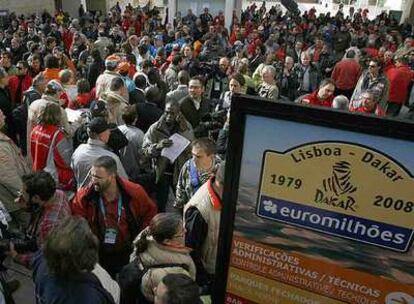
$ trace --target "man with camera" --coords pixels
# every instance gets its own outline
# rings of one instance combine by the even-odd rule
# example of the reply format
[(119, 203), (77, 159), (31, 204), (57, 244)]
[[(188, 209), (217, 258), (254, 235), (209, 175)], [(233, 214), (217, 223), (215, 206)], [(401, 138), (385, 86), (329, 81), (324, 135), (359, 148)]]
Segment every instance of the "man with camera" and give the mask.
[(30, 222), (25, 231), (25, 235), (7, 240), (3, 240), (3, 245), (5, 241), (9, 248), (6, 254), (13, 258), (17, 262), (29, 268), (33, 257), (36, 251), (41, 247), (50, 231), (57, 225), (60, 220), (70, 215), (70, 210), (66, 194), (62, 191), (56, 189), (56, 183), (50, 174), (43, 171), (33, 173), (22, 176), (23, 186), (16, 201), (17, 204), (21, 204), (26, 211), (30, 213)]

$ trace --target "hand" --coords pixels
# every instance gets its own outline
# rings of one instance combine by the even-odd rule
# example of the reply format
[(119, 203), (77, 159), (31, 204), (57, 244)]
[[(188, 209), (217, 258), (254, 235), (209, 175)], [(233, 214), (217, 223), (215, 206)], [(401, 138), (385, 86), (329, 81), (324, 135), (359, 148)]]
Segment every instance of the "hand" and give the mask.
[(161, 140), (157, 145), (158, 150), (159, 149), (163, 149), (163, 148), (172, 146), (173, 145), (173, 141), (169, 139), (165, 139)]
[(10, 258), (15, 259), (18, 254), (16, 250), (15, 249), (14, 244), (11, 242), (10, 241), (9, 247), (9, 251), (6, 251), (5, 253), (6, 255), (12, 257)]

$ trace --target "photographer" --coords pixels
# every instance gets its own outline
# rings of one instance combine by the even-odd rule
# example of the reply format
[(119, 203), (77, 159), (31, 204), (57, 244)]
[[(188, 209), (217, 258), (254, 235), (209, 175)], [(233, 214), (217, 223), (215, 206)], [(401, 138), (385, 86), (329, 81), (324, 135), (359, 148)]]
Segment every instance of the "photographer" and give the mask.
[(36, 251), (41, 247), (52, 228), (62, 219), (70, 215), (70, 210), (67, 198), (64, 192), (56, 189), (56, 184), (51, 175), (46, 172), (42, 171), (22, 176), (23, 186), (16, 201), (17, 204), (21, 204), (30, 214), (31, 219), (29, 224), (25, 231), (25, 237), (20, 240), (10, 240), (9, 251), (5, 252), (17, 262), (29, 268), (33, 257)]

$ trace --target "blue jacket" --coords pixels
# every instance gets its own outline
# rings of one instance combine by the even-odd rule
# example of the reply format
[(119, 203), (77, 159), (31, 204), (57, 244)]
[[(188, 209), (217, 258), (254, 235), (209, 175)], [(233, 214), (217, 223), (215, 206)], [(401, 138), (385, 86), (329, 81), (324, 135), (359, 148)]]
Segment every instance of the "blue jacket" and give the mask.
[(68, 278), (61, 278), (53, 276), (48, 273), (47, 263), (41, 251), (33, 260), (33, 279), (35, 284), (36, 304), (81, 304), (85, 303), (104, 304), (115, 304), (113, 297), (105, 290), (98, 279), (93, 273), (87, 272), (80, 273)]

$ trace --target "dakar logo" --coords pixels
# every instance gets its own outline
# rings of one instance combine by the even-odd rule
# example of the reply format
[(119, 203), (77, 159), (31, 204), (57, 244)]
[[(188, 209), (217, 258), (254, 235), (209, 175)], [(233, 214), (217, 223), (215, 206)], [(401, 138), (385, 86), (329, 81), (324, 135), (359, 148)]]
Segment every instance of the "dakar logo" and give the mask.
[(321, 190), (317, 188), (314, 201), (318, 204), (324, 204), (346, 210), (351, 210), (355, 212), (357, 207), (355, 200), (350, 194), (354, 193), (358, 188), (351, 183), (351, 164), (346, 161), (339, 161), (334, 164), (332, 174), (330, 177), (323, 179)]

